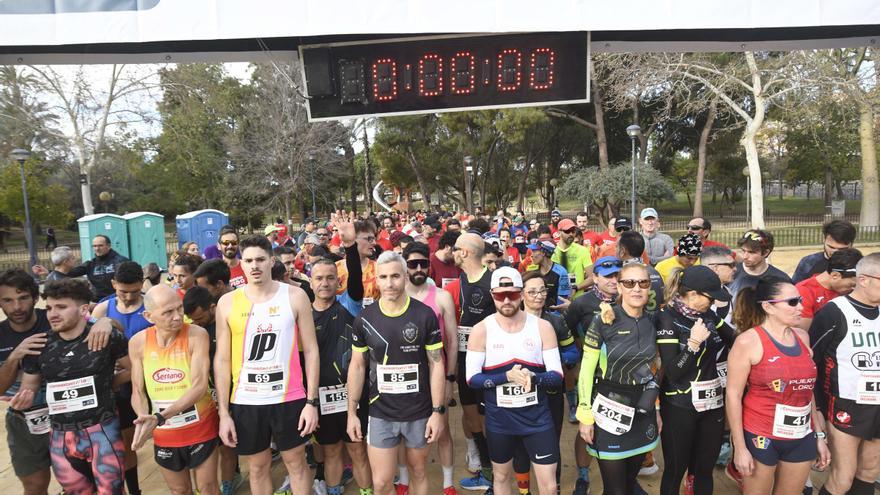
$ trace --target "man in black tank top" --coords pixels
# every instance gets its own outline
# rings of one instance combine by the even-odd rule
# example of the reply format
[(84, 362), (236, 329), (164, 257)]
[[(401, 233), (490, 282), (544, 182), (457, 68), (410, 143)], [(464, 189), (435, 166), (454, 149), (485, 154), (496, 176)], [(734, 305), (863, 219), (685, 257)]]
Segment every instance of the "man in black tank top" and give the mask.
[(458, 331), (458, 347), (459, 351), (457, 377), (460, 401), (463, 407), (465, 435), (471, 435), (479, 454), (481, 467), (480, 472), (472, 478), (462, 480), (461, 484), (463, 488), (471, 490), (488, 489), (492, 487), (492, 468), (486, 440), (483, 431), (483, 421), (479, 407), (482, 402), (482, 392), (477, 389), (471, 389), (466, 382), (465, 366), (467, 343), (471, 328), (489, 315), (495, 312), (495, 307), (491, 293), (491, 271), (482, 264), (485, 243), (478, 234), (465, 233), (457, 239), (453, 252), (456, 265), (461, 268), (459, 301), (461, 310)]

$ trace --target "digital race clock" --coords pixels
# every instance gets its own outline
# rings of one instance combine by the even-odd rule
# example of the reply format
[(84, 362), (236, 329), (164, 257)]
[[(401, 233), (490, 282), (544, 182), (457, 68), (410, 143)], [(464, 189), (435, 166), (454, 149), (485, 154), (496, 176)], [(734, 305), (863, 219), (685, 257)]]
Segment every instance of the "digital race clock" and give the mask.
[(309, 119), (313, 121), (379, 115), (393, 115), (440, 112), (456, 110), (589, 102), (589, 40), (586, 32), (484, 35), (456, 35), (362, 41), (300, 46), (300, 57), (308, 100)]

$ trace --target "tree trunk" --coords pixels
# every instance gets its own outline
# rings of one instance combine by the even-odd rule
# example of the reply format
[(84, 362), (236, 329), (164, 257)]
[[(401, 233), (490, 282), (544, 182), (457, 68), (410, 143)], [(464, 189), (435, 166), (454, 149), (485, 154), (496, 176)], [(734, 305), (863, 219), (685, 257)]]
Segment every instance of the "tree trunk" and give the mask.
[(701, 132), (698, 148), (698, 165), (694, 198), (693, 213), (694, 217), (703, 217), (703, 188), (705, 176), (705, 170), (707, 162), (707, 147), (708, 139), (711, 133), (716, 115), (718, 101), (716, 97), (710, 104), (709, 110), (706, 121)]
[(873, 126), (874, 118), (871, 106), (867, 104), (860, 104), (860, 119), (859, 130), (861, 154), (861, 179), (863, 189), (859, 225), (860, 229), (869, 228), (876, 228), (880, 223), (880, 184), (878, 184), (878, 170)]
[(599, 163), (600, 169), (607, 169), (609, 166), (609, 160), (606, 131), (604, 124), (604, 111), (601, 91), (595, 79), (592, 80), (593, 93), (593, 102), (596, 120), (596, 134), (599, 157)]
[(407, 147), (407, 151), (409, 155), (407, 160), (411, 167), (415, 175), (421, 192), (424, 205), (426, 210), (430, 210), (431, 200), (430, 192), (427, 184), (422, 176), (417, 160), (411, 148)]
[(834, 180), (833, 173), (831, 167), (826, 165), (825, 169), (824, 180), (824, 189), (823, 204), (826, 209), (830, 208), (833, 198)]
[(525, 195), (527, 188), (530, 169), (532, 165), (531, 162), (531, 157), (527, 157), (524, 165), (524, 169), (521, 178), (517, 187), (517, 210), (524, 210)]
[(364, 188), (364, 192), (367, 210), (372, 212), (374, 208), (372, 194), (373, 186), (369, 143), (366, 126), (365, 125), (362, 139), (364, 147), (364, 162), (365, 168), (364, 181), (365, 179)]
[(355, 155), (353, 147), (349, 144), (344, 145), (344, 152), (346, 160), (351, 171), (350, 194), (350, 211), (357, 213), (357, 188), (358, 176), (354, 162)]
[(744, 133), (741, 143), (745, 150), (747, 160), (749, 169), (749, 178), (751, 189), (751, 228), (763, 229), (765, 225), (764, 218), (763, 192), (761, 170), (758, 155), (758, 151), (756, 143), (756, 133), (759, 126), (748, 125)]

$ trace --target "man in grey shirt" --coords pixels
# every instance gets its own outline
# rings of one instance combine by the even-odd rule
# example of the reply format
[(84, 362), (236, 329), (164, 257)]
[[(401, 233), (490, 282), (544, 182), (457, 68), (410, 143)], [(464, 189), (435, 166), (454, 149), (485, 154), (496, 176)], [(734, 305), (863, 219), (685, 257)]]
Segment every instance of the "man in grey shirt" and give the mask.
[(651, 264), (654, 265), (672, 256), (674, 248), (674, 241), (670, 236), (659, 231), (660, 221), (656, 209), (652, 208), (644, 208), (641, 212), (639, 221), (645, 242), (645, 250), (649, 258)]

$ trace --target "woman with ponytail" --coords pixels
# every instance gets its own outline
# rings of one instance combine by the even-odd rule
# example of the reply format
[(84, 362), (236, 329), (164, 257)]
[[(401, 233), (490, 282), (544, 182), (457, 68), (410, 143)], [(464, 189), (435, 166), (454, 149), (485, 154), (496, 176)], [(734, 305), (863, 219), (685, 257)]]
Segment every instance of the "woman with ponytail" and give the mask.
[(817, 416), (813, 395), (817, 371), (811, 355), (808, 334), (800, 328), (802, 307), (800, 294), (790, 281), (774, 277), (760, 278), (755, 287), (744, 287), (737, 295), (734, 315), (736, 326), (742, 333), (737, 337), (729, 355), (726, 400), (726, 412), (731, 431), (735, 466), (743, 476), (743, 494), (801, 494), (812, 465), (822, 470), (830, 463), (830, 453), (825, 441), (824, 425)]

